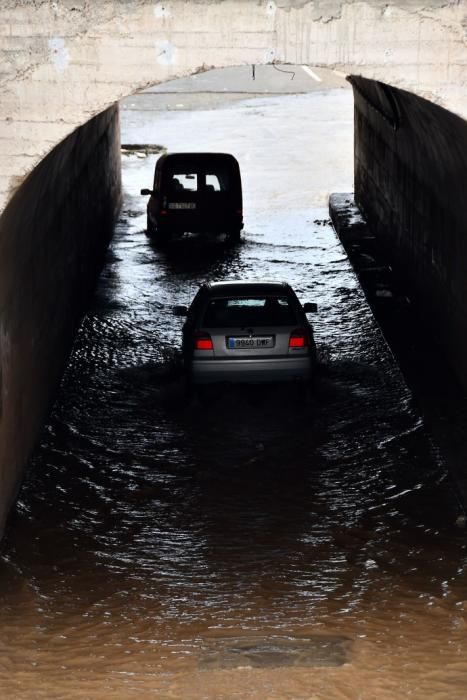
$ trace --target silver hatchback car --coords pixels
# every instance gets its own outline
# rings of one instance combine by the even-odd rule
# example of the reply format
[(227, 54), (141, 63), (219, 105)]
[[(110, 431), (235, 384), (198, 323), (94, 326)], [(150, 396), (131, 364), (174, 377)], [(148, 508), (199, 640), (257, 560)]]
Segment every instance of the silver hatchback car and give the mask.
[(292, 288), (286, 282), (252, 281), (227, 281), (202, 284), (190, 307), (178, 306), (174, 308), (174, 314), (188, 317), (183, 327), (183, 355), (185, 368), (189, 382), (195, 385), (221, 382), (242, 383), (283, 382), (307, 382), (312, 379), (315, 370), (316, 352), (312, 327), (305, 314), (317, 311), (316, 304), (308, 303), (302, 306)]

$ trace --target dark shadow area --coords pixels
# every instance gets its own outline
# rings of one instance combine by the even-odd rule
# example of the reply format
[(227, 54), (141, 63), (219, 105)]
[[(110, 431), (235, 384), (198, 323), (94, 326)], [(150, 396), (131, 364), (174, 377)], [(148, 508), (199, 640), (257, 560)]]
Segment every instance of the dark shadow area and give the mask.
[(355, 203), (351, 194), (331, 196), (330, 209), (334, 225), (342, 242), (382, 331), (412, 391), (419, 410), (442, 453), (446, 465), (445, 478), (453, 480), (453, 487), (458, 494), (460, 509), (459, 517), (465, 522), (467, 490), (467, 479), (465, 467), (467, 456), (465, 429), (467, 425), (467, 396), (446, 355), (445, 350), (419, 313), (418, 306), (410, 300), (411, 288), (403, 277), (391, 265), (391, 259), (370, 226), (366, 222)]
[[(386, 263), (394, 268), (419, 320), (420, 346), (436, 343), (442, 349), (459, 381), (465, 386), (467, 374), (467, 316), (465, 312), (466, 285), (465, 264), (467, 257), (467, 211), (464, 204), (467, 175), (467, 122), (451, 112), (412, 93), (378, 82), (352, 75), (355, 105), (355, 200), (366, 218)], [(423, 323), (426, 333), (420, 329)]]

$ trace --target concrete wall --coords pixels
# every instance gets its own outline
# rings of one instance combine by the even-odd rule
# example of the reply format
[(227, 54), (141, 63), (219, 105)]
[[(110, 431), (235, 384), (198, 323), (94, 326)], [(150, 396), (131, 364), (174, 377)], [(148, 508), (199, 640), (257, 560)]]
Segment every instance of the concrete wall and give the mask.
[(356, 199), (394, 264), (405, 280), (421, 316), (440, 342), (457, 374), (467, 387), (467, 210), (466, 201), (467, 179), (467, 122), (444, 109), (410, 93), (356, 77), (353, 81), (355, 101), (355, 185)]
[(42, 161), (11, 200), (0, 221), (0, 532), (19, 484), (24, 466), (35, 444), (68, 355), (76, 326), (101, 267), (120, 202), (120, 141), (118, 110), (115, 106), (95, 118), (69, 136)]
[(144, 87), (215, 67), (282, 62), (322, 65), (390, 83), (429, 98), (467, 118), (467, 82), (465, 0), (95, 0), (2, 0), (0, 10), (0, 211), (27, 175), (63, 137), (116, 101)]

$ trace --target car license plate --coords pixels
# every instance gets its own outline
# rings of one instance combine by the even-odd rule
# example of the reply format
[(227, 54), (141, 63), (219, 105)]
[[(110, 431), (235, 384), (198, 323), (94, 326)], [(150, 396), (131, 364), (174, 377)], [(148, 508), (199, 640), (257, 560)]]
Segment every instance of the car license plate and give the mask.
[(227, 337), (227, 347), (230, 349), (238, 349), (261, 348), (270, 348), (274, 346), (273, 336), (260, 336), (250, 337), (245, 336), (241, 337)]
[(174, 210), (191, 210), (196, 209), (196, 203), (192, 202), (173, 202), (168, 204), (168, 208)]

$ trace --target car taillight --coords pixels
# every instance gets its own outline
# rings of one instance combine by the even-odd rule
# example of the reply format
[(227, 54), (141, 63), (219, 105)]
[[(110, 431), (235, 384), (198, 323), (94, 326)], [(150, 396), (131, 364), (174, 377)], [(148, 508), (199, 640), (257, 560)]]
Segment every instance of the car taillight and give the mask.
[(205, 333), (200, 333), (194, 336), (194, 350), (213, 350), (213, 343), (211, 338), (209, 334)]
[(308, 338), (305, 329), (295, 329), (290, 335), (288, 347), (291, 348), (302, 348), (308, 346)]
[(161, 209), (160, 211), (160, 215), (165, 216), (169, 213), (168, 212), (166, 209)]

